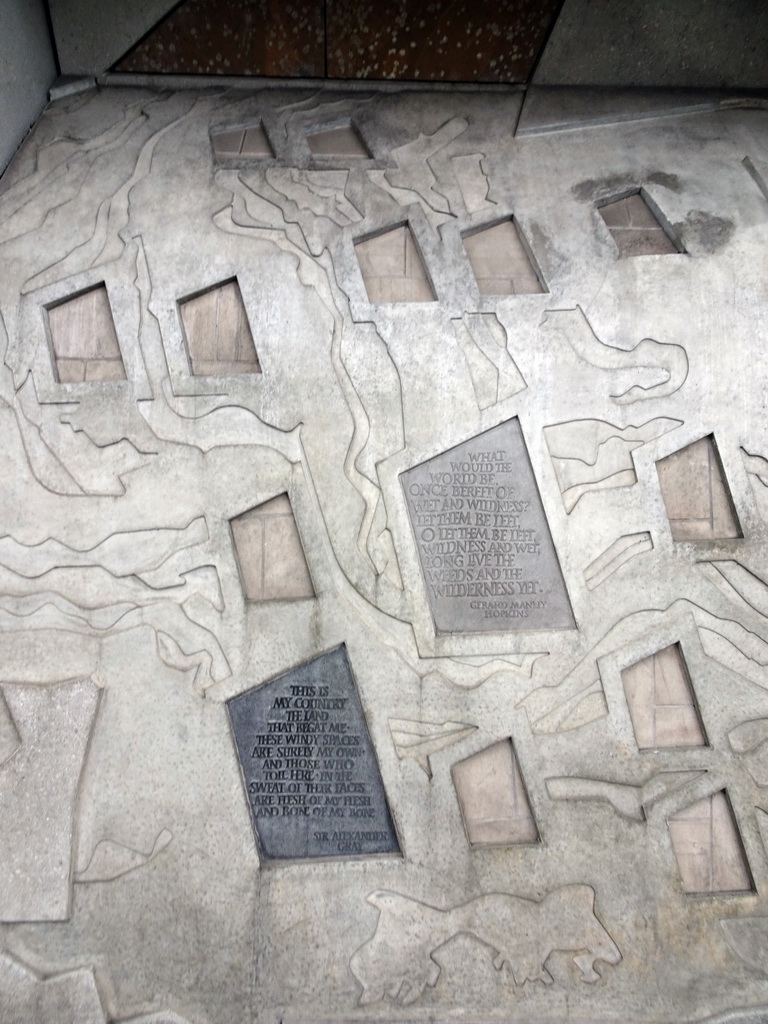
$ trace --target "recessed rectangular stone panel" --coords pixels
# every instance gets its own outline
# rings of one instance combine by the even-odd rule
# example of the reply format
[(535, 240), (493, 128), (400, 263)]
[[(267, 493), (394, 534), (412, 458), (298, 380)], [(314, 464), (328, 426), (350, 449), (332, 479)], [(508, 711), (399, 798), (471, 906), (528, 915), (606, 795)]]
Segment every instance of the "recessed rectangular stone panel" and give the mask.
[(648, 255), (676, 254), (680, 251), (668, 235), (640, 191), (600, 206), (598, 211), (609, 230), (618, 249), (620, 258)]
[(401, 478), (433, 618), (438, 632), (516, 631), (572, 628), (576, 625), (518, 418), (514, 418), (403, 473)]
[(126, 375), (116, 334), (106, 286), (102, 283), (48, 308), (47, 315), (56, 376), (59, 383), (71, 383), (119, 380), (124, 380)]
[(656, 462), (660, 487), (670, 525), (673, 541), (689, 541), (740, 538), (742, 534), (727, 486), (724, 473), (712, 435), (699, 440)]
[(319, 158), (343, 159), (354, 158), (370, 158), (370, 153), (352, 124), (312, 133), (307, 136), (307, 141), (312, 155)]
[(679, 645), (674, 644), (624, 669), (621, 675), (638, 747), (644, 749), (704, 746), (706, 742), (684, 660)]
[(271, 145), (261, 124), (255, 124), (244, 128), (228, 129), (212, 133), (211, 138), (214, 151), (217, 155), (228, 157), (241, 156), (251, 158), (269, 158), (274, 156)]
[(235, 279), (215, 286), (180, 303), (179, 308), (193, 375), (212, 376), (228, 376), (261, 372), (251, 331), (239, 286)]
[(753, 882), (739, 833), (726, 792), (720, 791), (680, 811), (668, 821), (672, 844), (678, 864), (683, 890), (691, 895), (723, 892), (747, 892), (753, 890)]
[(538, 842), (539, 835), (511, 740), (507, 739), (494, 744), (454, 765), (452, 774), (469, 842), (474, 845), (520, 844)]
[(297, 859), (399, 853), (399, 846), (371, 739), (345, 649), (342, 645), (228, 701), (227, 706), (257, 843), (266, 859)]
[(520, 236), (517, 225), (512, 218), (464, 236), (463, 241), (481, 295), (505, 295), (541, 293), (545, 291), (532, 265)]
[(256, 601), (310, 598), (316, 596), (288, 495), (282, 494), (234, 518), (230, 522), (244, 594), (247, 600)]
[(355, 250), (370, 303), (421, 302), (434, 301), (436, 297), (410, 227), (406, 224), (375, 236), (355, 243)]

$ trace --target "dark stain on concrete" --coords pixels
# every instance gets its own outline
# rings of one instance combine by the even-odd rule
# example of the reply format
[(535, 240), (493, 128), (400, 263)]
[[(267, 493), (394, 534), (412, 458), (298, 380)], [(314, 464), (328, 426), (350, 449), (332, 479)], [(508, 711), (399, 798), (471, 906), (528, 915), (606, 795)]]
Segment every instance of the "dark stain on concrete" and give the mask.
[(678, 176), (664, 172), (658, 171), (648, 174), (645, 180), (647, 183), (656, 184), (668, 190), (679, 193), (682, 191), (682, 185)]
[(688, 212), (685, 221), (673, 224), (674, 232), (685, 241), (686, 247), (690, 252), (712, 254), (726, 245), (733, 235), (735, 228), (733, 221), (706, 212), (702, 210), (693, 210)]

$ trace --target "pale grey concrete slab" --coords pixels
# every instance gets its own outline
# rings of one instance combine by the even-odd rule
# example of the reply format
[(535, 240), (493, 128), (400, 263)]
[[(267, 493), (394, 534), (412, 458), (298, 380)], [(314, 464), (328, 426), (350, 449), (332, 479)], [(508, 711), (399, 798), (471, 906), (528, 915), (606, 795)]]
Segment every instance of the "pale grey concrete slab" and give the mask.
[(528, 86), (516, 134), (522, 136), (581, 129), (592, 126), (647, 119), (684, 116), (715, 110), (722, 104), (744, 105), (768, 103), (768, 94), (757, 88), (748, 88), (741, 92), (722, 89), (687, 89), (590, 87), (586, 85), (580, 88), (545, 84)]
[(57, 74), (53, 49), (49, 35), (43, 0), (5, 0), (2, 13), (2, 33), (0, 37), (0, 150), (0, 172), (4, 169), (45, 106), (48, 98), (48, 90)]
[(51, 19), (62, 74), (94, 76), (103, 73), (148, 32), (174, 5), (173, 0), (123, 0), (119, 3), (105, 4), (95, 0), (50, 0)]
[(768, 12), (764, 5), (747, 0), (678, 0), (673, 5), (656, 0), (634, 5), (616, 4), (609, 0), (566, 0), (531, 81), (538, 85), (727, 87), (760, 88), (768, 87), (768, 68), (764, 57), (768, 46)]

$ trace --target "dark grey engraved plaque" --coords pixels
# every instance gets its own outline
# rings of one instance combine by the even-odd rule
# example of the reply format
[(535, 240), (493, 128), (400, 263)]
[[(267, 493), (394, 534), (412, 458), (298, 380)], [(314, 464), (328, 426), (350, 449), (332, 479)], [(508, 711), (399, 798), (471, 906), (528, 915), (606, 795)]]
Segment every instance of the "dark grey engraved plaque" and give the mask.
[(285, 859), (330, 857), (400, 852), (376, 758), (345, 649), (342, 645), (226, 702), (258, 846), (266, 858)]
[(446, 633), (574, 628), (575, 622), (518, 418), (513, 418), (401, 474), (401, 479), (426, 585), (428, 599), (437, 631)]

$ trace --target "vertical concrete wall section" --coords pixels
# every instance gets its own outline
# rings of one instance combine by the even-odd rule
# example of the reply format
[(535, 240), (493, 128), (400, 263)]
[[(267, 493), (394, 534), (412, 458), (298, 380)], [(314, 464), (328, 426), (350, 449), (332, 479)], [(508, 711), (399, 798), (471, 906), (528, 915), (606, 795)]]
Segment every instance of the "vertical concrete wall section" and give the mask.
[(45, 106), (48, 90), (56, 76), (55, 59), (42, 0), (3, 0), (0, 16), (0, 171), (4, 170), (14, 153)]

